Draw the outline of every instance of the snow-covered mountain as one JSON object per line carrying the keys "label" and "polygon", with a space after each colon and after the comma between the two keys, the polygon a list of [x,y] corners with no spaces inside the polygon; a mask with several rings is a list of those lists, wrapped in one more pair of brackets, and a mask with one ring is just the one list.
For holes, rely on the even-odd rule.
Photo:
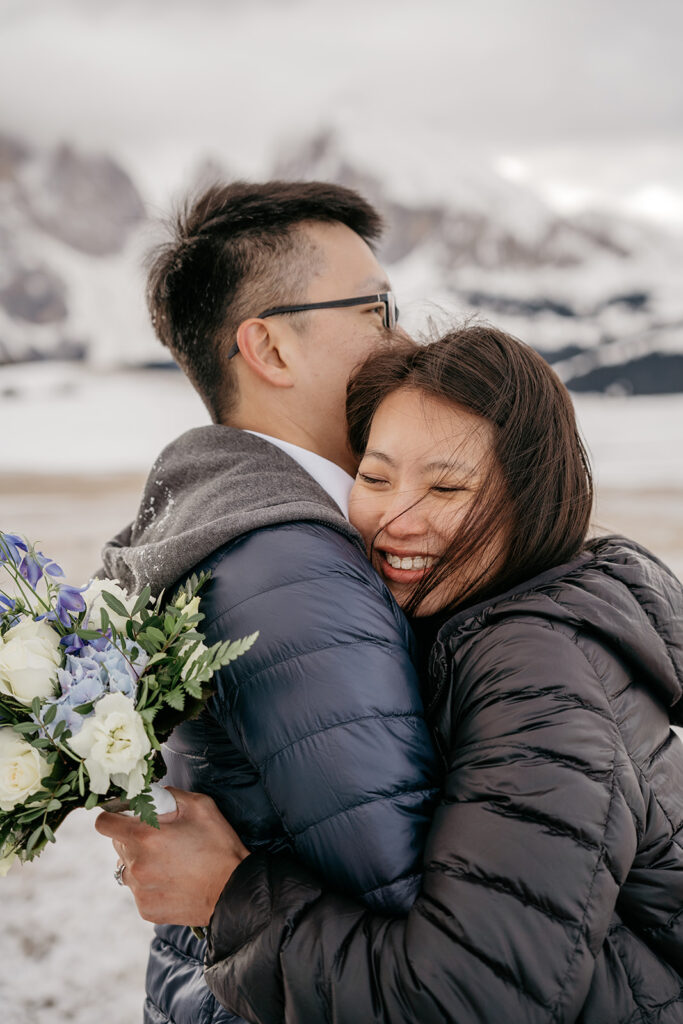
{"label": "snow-covered mountain", "polygon": [[[598,211],[562,218],[526,186],[508,180],[483,167],[462,168],[430,195],[406,188],[389,167],[368,166],[357,153],[350,159],[341,139],[329,131],[308,137],[263,168],[263,176],[321,178],[357,187],[382,209],[389,227],[380,254],[392,276],[409,328],[420,331],[428,320],[440,326],[456,317],[478,314],[535,345],[554,365],[574,390],[650,393],[683,391],[683,238],[654,226]],[[144,308],[143,256],[156,232],[131,176],[112,157],[81,154],[65,145],[55,150],[32,151],[16,138],[0,138],[0,364],[35,358],[73,358],[104,366],[161,363],[167,357],[154,338]]]}

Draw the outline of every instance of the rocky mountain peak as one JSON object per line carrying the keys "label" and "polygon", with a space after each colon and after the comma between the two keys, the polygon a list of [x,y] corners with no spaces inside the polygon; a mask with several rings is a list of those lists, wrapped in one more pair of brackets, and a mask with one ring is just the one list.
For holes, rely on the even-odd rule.
{"label": "rocky mountain peak", "polygon": [[65,143],[33,165],[23,179],[23,201],[33,223],[49,234],[82,252],[98,256],[110,255],[121,250],[131,230],[145,219],[145,208],[141,197],[129,175],[119,164],[107,155],[85,155]]}

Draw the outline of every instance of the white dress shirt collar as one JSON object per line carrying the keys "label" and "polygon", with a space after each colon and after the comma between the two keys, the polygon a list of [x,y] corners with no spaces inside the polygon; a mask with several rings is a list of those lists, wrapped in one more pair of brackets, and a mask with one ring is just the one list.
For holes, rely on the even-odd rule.
{"label": "white dress shirt collar", "polygon": [[336,464],[316,453],[289,442],[268,435],[257,431],[250,430],[249,432],[263,439],[276,446],[296,461],[326,492],[339,507],[344,516],[348,519],[349,494],[354,482],[354,478]]}

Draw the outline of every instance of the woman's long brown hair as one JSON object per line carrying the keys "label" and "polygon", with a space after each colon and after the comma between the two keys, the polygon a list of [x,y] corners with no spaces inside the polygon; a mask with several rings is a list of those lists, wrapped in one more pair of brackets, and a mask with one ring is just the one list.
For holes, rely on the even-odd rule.
{"label": "woman's long brown hair", "polygon": [[[589,524],[593,499],[593,482],[587,454],[579,434],[570,395],[555,373],[539,354],[517,339],[488,325],[475,325],[453,330],[437,341],[421,347],[386,350],[370,357],[351,378],[346,396],[350,446],[359,459],[366,448],[372,419],[383,399],[404,387],[449,402],[490,422],[494,428],[494,466],[440,559],[416,588],[405,611],[414,614],[427,594],[443,581],[456,575],[464,585],[449,607],[453,610],[510,588],[554,566],[567,562],[582,550]],[[498,547],[498,554],[481,558]],[[502,551],[495,541],[503,537]]]}

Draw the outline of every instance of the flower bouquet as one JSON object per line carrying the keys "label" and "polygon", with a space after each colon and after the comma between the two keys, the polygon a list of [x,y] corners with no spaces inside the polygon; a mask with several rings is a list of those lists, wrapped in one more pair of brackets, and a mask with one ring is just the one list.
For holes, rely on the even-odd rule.
{"label": "flower bouquet", "polygon": [[21,536],[0,532],[0,875],[6,873],[14,859],[30,860],[55,839],[54,832],[73,808],[103,806],[112,810],[129,809],[150,825],[159,827],[152,786],[165,773],[159,747],[179,723],[198,714],[211,694],[213,673],[249,649],[259,634],[207,647],[197,626],[202,619],[199,593],[209,575],[191,576],[169,601],[162,595],[152,601],[149,586],[136,595],[129,595],[114,581],[92,581],[82,589],[63,584],[63,570]]}

